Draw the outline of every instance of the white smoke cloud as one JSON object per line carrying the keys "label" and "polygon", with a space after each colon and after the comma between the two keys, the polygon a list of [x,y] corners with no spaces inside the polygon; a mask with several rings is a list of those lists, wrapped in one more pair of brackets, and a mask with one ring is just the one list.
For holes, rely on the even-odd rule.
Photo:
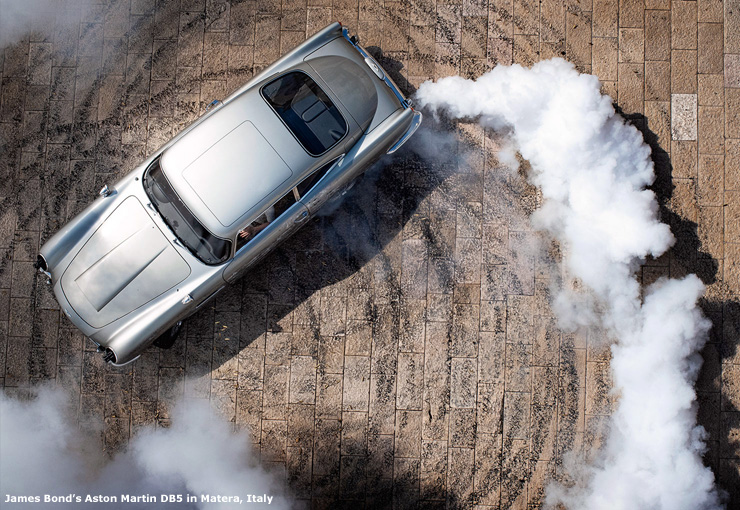
{"label": "white smoke cloud", "polygon": [[[66,396],[60,389],[41,388],[30,402],[20,401],[0,393],[0,503],[3,508],[80,508],[87,495],[115,496],[118,501],[101,504],[106,508],[270,508],[285,509],[292,505],[283,495],[287,490],[276,478],[256,464],[247,433],[232,433],[232,426],[216,415],[206,402],[189,401],[176,403],[170,428],[143,429],[132,438],[127,449],[110,460],[100,451],[91,448],[99,431],[82,430],[65,414]],[[43,495],[66,496],[71,494],[82,497],[82,502],[43,503]],[[244,503],[202,502],[202,494],[240,498]],[[157,500],[136,504],[123,502],[121,496],[125,495],[152,495]],[[35,504],[6,502],[8,496],[40,496],[41,502]],[[266,494],[273,498],[270,505],[251,502],[249,496],[262,496]],[[179,495],[185,500],[175,505],[162,501],[162,495]],[[195,496],[197,502],[187,504],[187,494]]]}
{"label": "white smoke cloud", "polygon": [[57,18],[60,22],[71,23],[75,22],[66,15],[71,11],[77,11],[76,23],[79,23],[79,13],[81,8],[85,8],[89,1],[73,3],[67,0],[0,0],[0,49],[10,44],[15,43],[30,32],[39,32],[49,36]]}
{"label": "white smoke cloud", "polygon": [[474,81],[452,77],[422,84],[417,93],[419,103],[457,118],[477,118],[484,125],[509,132],[522,157],[531,162],[530,181],[542,189],[543,205],[532,217],[533,227],[547,231],[562,244],[566,274],[578,279],[590,292],[584,297],[561,289],[552,305],[563,327],[583,325],[604,326],[613,338],[611,367],[618,406],[612,418],[607,444],[595,462],[572,473],[574,486],[549,485],[547,501],[549,505],[562,504],[571,509],[642,509],[691,510],[720,508],[712,472],[702,464],[704,429],[696,424],[695,383],[701,360],[697,353],[704,344],[709,325],[696,306],[704,287],[694,274],[680,280],[662,280],[647,289],[643,302],[635,272],[647,255],[660,256],[675,242],[667,226],[658,220],[654,194],[644,188],[655,179],[649,150],[638,131],[615,114],[609,97],[601,95],[597,77],[580,74],[566,61],[554,58],[527,69],[520,66],[498,67]]}

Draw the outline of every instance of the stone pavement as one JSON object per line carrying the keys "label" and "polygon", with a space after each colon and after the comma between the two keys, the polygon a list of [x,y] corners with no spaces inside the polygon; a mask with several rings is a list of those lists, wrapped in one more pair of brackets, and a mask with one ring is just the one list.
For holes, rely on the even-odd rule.
{"label": "stone pavement", "polygon": [[40,244],[89,203],[103,184],[114,182],[205,110],[211,100],[225,97],[271,61],[336,19],[354,31],[409,95],[426,79],[454,74],[475,77],[497,64],[525,64],[559,55],[600,78],[620,111],[643,132],[654,153],[661,214],[679,240],[669,253],[642,266],[643,282],[695,271],[709,287],[702,306],[714,324],[698,384],[700,421],[710,433],[705,461],[737,506],[740,500],[740,0],[467,0],[457,1],[295,0],[249,1],[193,0],[68,0],[48,28],[0,51],[0,381],[9,395],[25,396],[32,385],[51,380],[68,390],[82,429],[101,426],[100,446],[114,453],[144,424],[168,425],[170,404],[179,397],[209,399],[236,428],[247,429],[263,464],[286,478],[294,496],[318,507],[540,508],[546,480],[562,477],[562,455],[571,449],[591,453],[601,443],[611,409],[609,354],[586,335],[559,333],[548,305],[549,269],[558,247],[539,257],[520,256],[540,237],[527,226],[526,214],[538,206],[538,190],[497,170],[495,136],[469,123],[438,127],[457,138],[444,160],[421,158],[407,150],[362,181],[339,210],[317,219],[187,323],[181,340],[169,352],[151,348],[134,364],[118,369],[103,365],[91,344],[65,320],[47,286],[31,267]]}

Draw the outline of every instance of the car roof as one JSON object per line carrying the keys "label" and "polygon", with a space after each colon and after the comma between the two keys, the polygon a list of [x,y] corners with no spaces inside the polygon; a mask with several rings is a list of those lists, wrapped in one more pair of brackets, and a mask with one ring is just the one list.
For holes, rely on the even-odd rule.
{"label": "car roof", "polygon": [[[237,231],[300,181],[308,170],[321,161],[307,153],[260,94],[261,86],[277,75],[273,75],[229,101],[196,126],[163,152],[161,166],[169,182],[186,205],[211,233],[224,238],[233,238]],[[360,129],[340,104],[339,106],[351,132]],[[309,72],[326,93],[330,93],[324,83]],[[299,69],[308,72],[309,66],[300,64]]]}

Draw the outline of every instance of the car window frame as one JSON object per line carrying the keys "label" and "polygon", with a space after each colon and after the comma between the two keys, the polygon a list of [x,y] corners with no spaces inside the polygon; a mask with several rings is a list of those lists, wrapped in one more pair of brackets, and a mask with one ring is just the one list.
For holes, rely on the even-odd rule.
{"label": "car window frame", "polygon": [[286,213],[296,205],[300,203],[300,198],[299,198],[296,190],[297,186],[295,186],[284,193],[276,200],[262,210],[260,212],[253,220],[243,227],[238,230],[233,241],[233,247],[234,245],[232,259],[238,255],[242,250],[255,240],[260,237],[266,228],[259,232],[253,237],[244,242],[240,247],[239,245],[239,235],[242,230],[250,225],[278,203],[291,193],[293,197],[294,202],[284,210],[281,214],[277,215],[271,223],[277,223],[279,219],[283,217]]}
{"label": "car window frame", "polygon": [[[262,99],[268,106],[275,115],[283,124],[304,151],[311,157],[317,158],[325,155],[335,148],[343,141],[347,138],[351,130],[351,125],[347,120],[347,118],[338,106],[339,101],[331,97],[326,91],[318,82],[316,78],[306,71],[302,69],[298,69],[294,68],[275,76],[259,88],[259,94]],[[317,154],[310,152],[306,146],[301,141],[265,96],[264,90],[267,86],[292,73],[301,73],[307,76],[326,96],[332,103],[341,117],[345,124],[345,131],[342,137],[324,151]]]}
{"label": "car window frame", "polygon": [[[280,196],[277,200],[262,210],[255,218],[261,217],[268,210],[279,202],[288,195],[292,193],[295,202],[273,220],[273,222],[276,222],[291,209],[294,205],[299,203],[305,206],[301,201],[303,197],[312,191],[321,183],[332,168],[346,155],[342,154],[333,158],[326,163],[320,166],[305,177],[288,191]],[[259,233],[239,246],[239,233],[245,228],[253,223],[254,220],[238,231],[233,241],[234,248],[232,258],[236,257],[238,253],[248,246],[251,242],[259,237],[264,230]],[[298,190],[299,185],[326,167],[324,173],[302,196]]]}
{"label": "car window frame", "polygon": [[[162,155],[160,154],[151,161],[147,166],[142,176],[141,185],[145,195],[161,220],[175,237],[177,244],[186,250],[202,264],[213,267],[222,265],[233,259],[233,244],[231,239],[215,235],[202,222],[190,209],[186,203],[182,199],[172,185],[161,164]],[[151,177],[151,171],[156,165],[165,182],[169,187],[177,200],[197,223],[199,227],[216,239],[223,241],[232,245],[228,248],[226,257],[222,260],[213,263],[205,261],[186,241],[182,239],[173,226],[162,212],[148,190],[146,180]],[[187,218],[183,218],[187,224]]]}
{"label": "car window frame", "polygon": [[[326,163],[320,166],[309,174],[299,183],[294,187],[294,189],[298,197],[298,200],[301,200],[323,181],[325,177],[338,162],[343,158],[345,154],[341,154],[330,160]],[[318,172],[319,172],[326,167],[323,174],[306,192],[302,194],[298,189],[299,186]]]}

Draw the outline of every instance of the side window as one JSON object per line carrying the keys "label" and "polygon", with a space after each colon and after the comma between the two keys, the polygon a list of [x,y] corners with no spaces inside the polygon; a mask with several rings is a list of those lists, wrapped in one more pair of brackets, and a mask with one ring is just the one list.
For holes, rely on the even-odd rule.
{"label": "side window", "polygon": [[255,237],[271,223],[293,205],[297,202],[298,198],[295,188],[294,188],[272,205],[265,209],[256,220],[242,229],[237,236],[237,243],[236,250],[239,250]]}
{"label": "side window", "polygon": [[299,197],[299,199],[306,195],[319,181],[333,166],[339,158],[335,158],[315,171],[306,178],[297,186],[297,190]]}

